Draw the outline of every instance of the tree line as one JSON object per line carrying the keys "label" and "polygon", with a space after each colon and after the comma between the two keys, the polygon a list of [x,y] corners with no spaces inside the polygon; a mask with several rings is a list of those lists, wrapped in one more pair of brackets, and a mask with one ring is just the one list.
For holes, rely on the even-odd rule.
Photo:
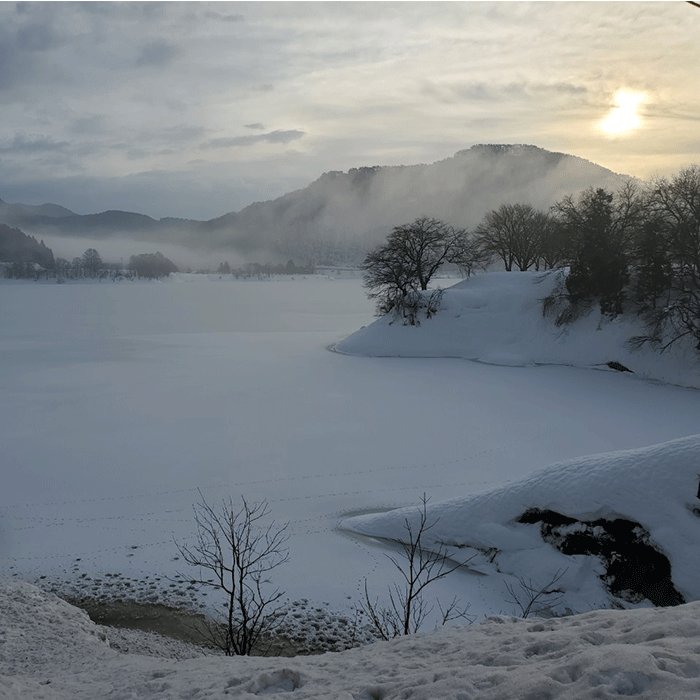
{"label": "tree line", "polygon": [[132,279],[136,278],[159,279],[179,270],[177,266],[160,252],[135,255],[130,257],[126,268],[120,263],[105,263],[96,248],[88,248],[82,255],[76,257],[71,261],[59,257],[44,261],[44,265],[33,261],[15,261],[4,265],[4,277],[19,279],[55,279],[59,281],[67,279],[114,279],[123,278]]}
{"label": "tree line", "polygon": [[433,313],[437,310],[435,296],[421,293],[441,266],[450,262],[467,275],[498,263],[506,270],[562,270],[561,280],[554,294],[545,301],[543,311],[555,315],[556,324],[568,323],[597,304],[604,315],[612,318],[625,312],[641,316],[646,331],[632,341],[638,346],[650,342],[664,349],[682,338],[689,337],[700,351],[700,166],[691,166],[670,179],[660,178],[645,186],[628,183],[615,192],[593,187],[576,197],[569,195],[544,212],[525,203],[507,204],[487,213],[475,230],[456,229],[435,219],[422,217],[409,224],[395,227],[382,245],[369,252],[363,263],[368,296],[376,300],[377,315],[392,313],[411,324],[418,322],[418,312]]}
{"label": "tree line", "polygon": [[222,275],[232,275],[237,279],[241,278],[246,279],[255,277],[260,279],[274,275],[292,275],[315,274],[315,267],[311,264],[300,266],[295,264],[293,260],[289,259],[286,264],[278,263],[279,264],[250,262],[238,267],[231,267],[228,261],[219,264],[217,270],[217,274]]}

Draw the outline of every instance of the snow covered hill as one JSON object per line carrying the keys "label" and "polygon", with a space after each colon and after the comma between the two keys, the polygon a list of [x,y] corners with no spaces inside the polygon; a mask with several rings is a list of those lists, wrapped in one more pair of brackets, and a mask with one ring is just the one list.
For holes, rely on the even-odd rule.
{"label": "snow covered hill", "polygon": [[696,700],[700,695],[700,602],[662,610],[602,611],[547,621],[494,616],[470,627],[445,629],[429,634],[407,637],[341,653],[328,653],[318,657],[274,658],[236,658],[212,657],[178,660],[123,653],[109,646],[110,629],[97,627],[80,610],[28,584],[14,581],[0,584],[0,697],[4,700],[78,700],[142,698],[178,699],[183,698],[249,698],[286,693],[297,699],[367,700],[409,698],[413,700],[499,700],[510,697],[525,700],[587,700],[625,696],[646,700]]}
{"label": "snow covered hill", "polygon": [[700,354],[691,346],[673,346],[662,354],[649,346],[635,351],[626,344],[628,340],[643,331],[637,317],[603,318],[596,307],[587,316],[568,326],[556,327],[552,318],[542,317],[542,301],[554,288],[557,273],[513,272],[491,273],[475,275],[444,290],[442,310],[419,326],[404,326],[390,316],[383,317],[337,344],[336,351],[353,355],[399,357],[442,357],[463,358],[496,365],[523,366],[542,364],[554,364],[607,369],[606,362],[618,362],[632,370],[635,376],[700,389]]}

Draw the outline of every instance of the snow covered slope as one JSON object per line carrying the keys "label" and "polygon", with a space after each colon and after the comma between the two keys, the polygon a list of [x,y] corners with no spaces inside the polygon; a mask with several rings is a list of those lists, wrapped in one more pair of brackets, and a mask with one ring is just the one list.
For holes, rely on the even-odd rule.
{"label": "snow covered slope", "polygon": [[[538,589],[561,572],[565,572],[557,586],[564,592],[558,607],[579,612],[611,604],[601,576],[615,589],[614,575],[618,576],[617,597],[632,603],[652,601],[661,604],[700,599],[700,501],[697,497],[700,462],[700,434],[649,447],[589,456],[553,465],[512,484],[491,491],[443,502],[428,508],[428,522],[438,521],[429,532],[427,544],[444,544],[453,558],[462,562],[473,556],[468,565],[484,573],[503,574],[533,582]],[[361,534],[392,539],[405,539],[406,521],[415,530],[419,512],[414,508],[345,519],[342,527]],[[667,558],[671,571],[661,571],[667,566],[657,555]]]}
{"label": "snow covered slope", "polygon": [[635,351],[627,346],[627,340],[643,331],[637,318],[604,319],[596,308],[589,315],[566,327],[556,328],[552,318],[543,318],[542,299],[551,293],[556,281],[556,273],[514,272],[491,273],[471,277],[445,290],[442,308],[435,316],[417,326],[405,326],[386,315],[337,344],[336,351],[352,355],[403,357],[444,357],[461,358],[499,365],[524,366],[539,364],[553,364],[605,368],[605,363],[612,361],[621,363],[639,376],[689,387],[700,388],[700,356],[693,347],[673,347],[662,354],[650,347]]}
{"label": "snow covered slope", "polygon": [[298,699],[370,700],[408,698],[412,700],[500,700],[507,697],[528,700],[587,700],[625,696],[646,700],[696,700],[700,695],[700,602],[666,609],[626,611],[600,611],[549,621],[494,617],[465,628],[445,628],[430,634],[406,637],[340,653],[329,653],[315,657],[278,658],[212,657],[179,660],[120,653],[103,640],[110,630],[93,625],[83,612],[24,582],[0,582],[0,699],[77,700],[147,698],[248,698],[283,693]]}

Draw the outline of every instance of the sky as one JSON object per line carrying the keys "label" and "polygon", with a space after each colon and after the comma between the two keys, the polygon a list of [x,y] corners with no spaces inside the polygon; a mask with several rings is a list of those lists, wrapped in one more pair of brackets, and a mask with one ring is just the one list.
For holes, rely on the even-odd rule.
{"label": "sky", "polygon": [[0,13],[0,200],[29,204],[58,203],[80,214],[119,209],[160,216],[210,219],[306,186],[325,172],[363,166],[432,163],[478,143],[525,143],[582,157],[618,172],[645,179],[671,175],[700,160],[700,92],[697,88],[697,66],[700,62],[700,9],[686,2],[378,2],[16,3],[1,2]]}

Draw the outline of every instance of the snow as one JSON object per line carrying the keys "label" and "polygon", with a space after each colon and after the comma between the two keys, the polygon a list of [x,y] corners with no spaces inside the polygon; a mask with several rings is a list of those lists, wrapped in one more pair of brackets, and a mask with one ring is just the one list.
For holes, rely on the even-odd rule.
{"label": "snow", "polygon": [[337,351],[355,355],[417,357],[457,357],[491,364],[520,367],[547,364],[602,368],[609,361],[619,362],[642,377],[700,389],[700,357],[692,345],[673,346],[663,354],[648,346],[634,351],[625,342],[644,331],[635,316],[604,319],[597,308],[570,326],[556,327],[552,317],[542,317],[542,300],[551,293],[561,272],[544,273],[528,272],[509,272],[481,274],[457,283],[445,292],[441,312],[417,328],[404,326],[389,315],[337,344]]}
{"label": "snow", "polygon": [[[519,580],[534,583],[538,589],[561,573],[557,588],[563,589],[558,612],[599,608],[610,604],[610,597],[599,577],[606,573],[597,557],[563,555],[542,539],[539,525],[516,522],[529,509],[549,510],[582,521],[626,519],[644,526],[652,546],[671,560],[673,582],[687,601],[700,599],[700,503],[697,498],[700,435],[657,445],[583,457],[554,464],[519,481],[480,494],[463,496],[429,507],[429,521],[437,523],[430,529],[429,542],[436,547],[443,546],[455,560],[466,562],[474,572],[505,577],[503,585],[517,586]],[[541,314],[541,299],[552,291],[557,274],[491,273],[460,282],[444,292],[442,311],[417,327],[404,326],[388,316],[340,342],[336,349],[347,354],[462,357],[481,362],[522,367],[553,363],[581,367],[605,367],[608,361],[618,361],[645,379],[664,380],[699,387],[697,351],[676,347],[662,354],[650,348],[632,352],[625,341],[642,330],[632,319],[607,320],[595,310],[562,331]],[[387,541],[406,538],[406,522],[416,531],[419,513],[415,507],[345,519],[341,528]],[[639,407],[626,411],[638,418]],[[614,422],[619,428],[622,416]]]}
{"label": "snow", "polygon": [[[562,612],[566,609],[580,611],[607,606],[611,602],[598,576],[601,571],[595,556],[565,556],[543,541],[538,525],[518,523],[518,517],[530,509],[551,510],[578,520],[624,519],[639,523],[648,531],[652,545],[669,558],[674,582],[686,600],[700,600],[700,501],[697,497],[700,457],[700,438],[699,434],[650,447],[590,456],[552,465],[513,484],[487,492],[442,502],[429,509],[429,521],[437,521],[429,532],[426,544],[447,543],[454,560],[469,561],[469,566],[487,574],[507,574],[539,584],[538,589],[556,576],[557,572],[566,571],[556,587],[565,589],[560,606]],[[351,518],[343,521],[343,527],[365,535],[394,539],[405,538],[405,520],[417,529],[417,508]]]}
{"label": "snow", "polygon": [[[688,601],[698,598],[696,503],[698,444],[700,402],[697,359],[680,347],[663,354],[629,351],[623,342],[638,330],[625,321],[609,324],[594,313],[564,332],[542,317],[539,304],[553,280],[525,273],[486,273],[445,291],[445,309],[416,328],[371,318],[373,309],[357,279],[306,278],[248,281],[179,275],[164,283],[0,284],[0,441],[4,468],[0,504],[0,570],[9,577],[1,590],[0,697],[243,697],[292,689],[300,697],[430,697],[495,698],[698,697],[697,603],[672,609],[586,612],[612,603],[600,583],[601,564],[596,556],[566,557],[540,539],[538,526],[513,523],[525,507],[549,508],[583,520],[618,514],[641,523],[672,562],[674,581]],[[193,537],[192,505],[199,489],[213,504],[220,498],[267,499],[278,523],[290,521],[290,559],[275,582],[286,591],[290,611],[313,612],[328,623],[353,613],[366,580],[378,597],[396,577],[383,538],[395,536],[424,493],[430,498],[429,516],[440,520],[431,532],[465,558],[478,551],[470,572],[457,572],[433,588],[443,601],[459,595],[479,623],[315,659],[167,660],[121,654],[101,641],[99,628],[46,593],[46,588],[76,597],[131,598],[210,610],[215,602],[171,580],[182,569],[174,542]],[[585,615],[543,621],[483,618],[517,612],[505,586],[523,577],[539,581],[566,568],[564,607]],[[603,365],[617,360],[635,373],[616,373]],[[498,550],[492,562],[482,552]]]}
{"label": "snow", "polygon": [[175,659],[119,651],[111,647],[109,637],[114,631],[90,623],[85,613],[26,583],[11,580],[0,587],[0,699],[11,700],[26,698],[53,700],[92,700],[97,697],[125,698],[247,698],[293,692],[295,698],[335,698],[339,700],[411,699],[500,700],[505,698],[587,700],[625,696],[648,700],[695,700],[700,692],[700,602],[672,608],[629,611],[600,611],[552,620],[527,620],[498,616],[464,628],[448,628],[347,651],[312,657],[278,658],[247,657],[241,658],[211,657]]}

